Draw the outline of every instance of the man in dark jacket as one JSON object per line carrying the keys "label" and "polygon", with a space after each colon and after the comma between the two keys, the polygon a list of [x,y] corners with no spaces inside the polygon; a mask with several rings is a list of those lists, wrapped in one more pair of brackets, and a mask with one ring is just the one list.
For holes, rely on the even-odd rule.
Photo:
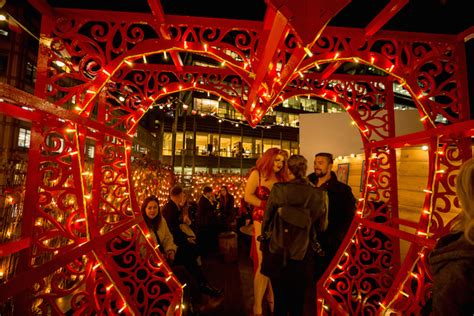
{"label": "man in dark jacket", "polygon": [[174,264],[179,265],[183,265],[196,280],[197,281],[202,292],[215,297],[221,296],[222,291],[210,285],[201,268],[198,263],[200,254],[197,245],[194,243],[189,241],[189,236],[182,231],[180,224],[185,223],[181,209],[186,204],[186,196],[181,185],[175,185],[170,191],[170,198],[163,208],[162,214],[166,221],[175,243],[178,247]]}
{"label": "man in dark jacket", "polygon": [[200,240],[203,254],[207,254],[217,250],[217,229],[216,210],[217,204],[213,196],[211,187],[205,186],[203,190],[202,194],[198,202],[198,207],[196,215],[196,223],[198,239]]}
{"label": "man in dark jacket", "polygon": [[182,222],[183,217],[181,212],[181,208],[185,205],[186,199],[185,194],[181,186],[178,185],[173,187],[170,191],[170,196],[168,202],[164,206],[162,212],[163,217],[165,218],[171,233],[172,233],[175,244],[179,247],[188,243],[188,236],[180,229],[180,225],[183,221]]}
{"label": "man in dark jacket", "polygon": [[322,274],[336,253],[346,234],[354,216],[356,208],[356,200],[350,187],[342,182],[338,181],[336,174],[332,171],[333,163],[333,156],[329,153],[319,153],[315,155],[314,164],[314,172],[308,175],[308,180],[316,186],[327,190],[329,200],[328,227],[326,231],[320,235],[321,244],[326,253],[324,263],[319,274]]}

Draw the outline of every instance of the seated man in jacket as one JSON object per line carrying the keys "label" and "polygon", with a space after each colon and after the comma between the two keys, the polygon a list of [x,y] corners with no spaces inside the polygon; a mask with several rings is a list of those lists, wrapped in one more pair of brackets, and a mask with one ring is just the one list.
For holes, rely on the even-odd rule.
{"label": "seated man in jacket", "polygon": [[219,296],[221,291],[211,286],[208,282],[199,264],[199,254],[197,246],[194,242],[190,242],[190,237],[181,230],[180,224],[182,224],[183,217],[181,213],[181,207],[186,203],[186,196],[181,186],[177,185],[170,190],[170,198],[163,208],[162,213],[163,218],[166,220],[174,241],[178,248],[175,258],[175,264],[179,264],[184,265],[187,269],[197,280],[202,290],[207,293],[214,296]]}
{"label": "seated man in jacket", "polygon": [[168,226],[170,230],[173,235],[174,241],[178,246],[188,246],[190,237],[181,229],[180,225],[184,223],[184,224],[191,225],[190,218],[181,211],[186,203],[186,196],[183,189],[180,185],[176,185],[171,188],[170,193],[169,199],[163,208],[162,213],[167,222]]}

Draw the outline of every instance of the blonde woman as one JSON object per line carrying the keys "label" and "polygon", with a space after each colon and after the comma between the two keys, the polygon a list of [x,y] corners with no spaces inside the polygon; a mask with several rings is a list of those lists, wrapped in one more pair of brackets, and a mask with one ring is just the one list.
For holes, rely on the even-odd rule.
{"label": "blonde woman", "polygon": [[277,148],[269,148],[257,161],[255,167],[251,169],[245,188],[244,197],[245,201],[253,207],[252,216],[254,229],[253,235],[251,255],[254,263],[254,301],[253,312],[254,316],[259,316],[263,314],[262,304],[265,294],[271,310],[273,313],[273,307],[274,303],[273,294],[269,278],[260,273],[260,268],[262,260],[262,254],[260,250],[260,243],[256,238],[261,235],[261,229],[265,205],[274,183],[287,181],[288,172],[286,161],[288,157],[288,153]]}
{"label": "blonde woman", "polygon": [[433,277],[432,299],[433,305],[433,316],[450,315],[474,315],[474,159],[472,158],[465,162],[461,168],[456,180],[456,193],[462,209],[458,222],[451,233],[439,239],[434,249],[430,255],[429,260]]}

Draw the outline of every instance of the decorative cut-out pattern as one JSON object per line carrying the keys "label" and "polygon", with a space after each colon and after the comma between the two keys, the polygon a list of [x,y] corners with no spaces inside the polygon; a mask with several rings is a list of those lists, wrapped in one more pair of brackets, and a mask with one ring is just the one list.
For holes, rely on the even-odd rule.
{"label": "decorative cut-out pattern", "polygon": [[[452,225],[443,218],[459,205],[452,186],[460,164],[471,156],[470,138],[474,133],[469,117],[463,43],[455,37],[418,34],[416,40],[404,33],[382,31],[367,38],[361,30],[324,28],[314,45],[308,47],[282,17],[272,26],[250,21],[230,23],[219,19],[188,19],[173,17],[159,23],[152,15],[127,13],[110,16],[57,9],[54,16],[43,16],[35,97],[0,83],[1,113],[19,117],[33,122],[22,226],[22,248],[16,273],[0,287],[0,301],[17,296],[18,311],[28,314],[140,314],[181,315],[181,285],[150,241],[140,213],[141,196],[133,190],[130,150],[137,123],[155,101],[173,93],[194,90],[206,91],[223,98],[244,115],[250,125],[255,126],[270,109],[292,96],[307,95],[328,99],[344,107],[361,134],[365,153],[365,184],[355,218],[332,264],[318,283],[318,308],[324,314],[376,315],[386,313],[419,314],[429,298],[430,278],[426,265],[426,256],[436,239]],[[403,232],[398,221],[397,171],[395,149],[407,145],[430,145],[429,174],[425,200],[414,234]],[[419,133],[397,137],[395,133],[393,85],[396,81],[408,91],[418,110],[424,130]],[[341,75],[336,72],[338,67],[348,63],[363,64],[378,70],[380,75]],[[212,59],[218,67],[183,64],[183,58],[195,55]],[[95,143],[95,156],[90,167],[85,164],[86,141]],[[406,258],[400,258],[400,240],[411,242]],[[59,301],[69,299],[66,312]]]}

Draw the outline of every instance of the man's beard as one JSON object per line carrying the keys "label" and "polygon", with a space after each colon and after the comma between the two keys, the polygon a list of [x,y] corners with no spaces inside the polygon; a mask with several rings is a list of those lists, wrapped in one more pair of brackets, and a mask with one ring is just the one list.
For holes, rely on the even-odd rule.
{"label": "man's beard", "polygon": [[323,171],[319,170],[315,170],[315,174],[317,178],[320,178],[326,176],[327,172],[325,174]]}

